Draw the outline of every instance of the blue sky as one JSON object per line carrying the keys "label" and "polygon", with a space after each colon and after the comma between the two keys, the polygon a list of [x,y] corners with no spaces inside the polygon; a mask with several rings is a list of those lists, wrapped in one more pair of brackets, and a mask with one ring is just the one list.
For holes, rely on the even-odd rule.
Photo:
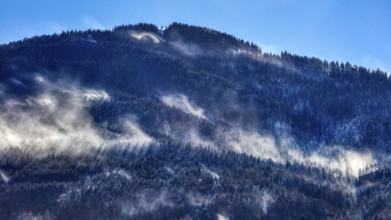
{"label": "blue sky", "polygon": [[234,35],[238,37],[255,43],[262,47],[264,51],[278,53],[283,50],[300,55],[313,56],[323,59],[341,61],[364,66],[374,69],[379,68],[390,73],[391,69],[391,1],[387,0],[241,0],[150,0],[63,0],[0,0],[0,40],[1,44],[31,36],[58,32],[69,29],[85,30],[91,28],[111,29],[114,25],[144,22],[153,23],[160,26],[166,26],[173,22],[179,22],[208,27]]}

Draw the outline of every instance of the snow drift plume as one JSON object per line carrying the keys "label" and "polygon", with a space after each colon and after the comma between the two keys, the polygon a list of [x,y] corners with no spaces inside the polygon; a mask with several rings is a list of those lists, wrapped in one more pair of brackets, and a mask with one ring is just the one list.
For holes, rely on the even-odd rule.
{"label": "snow drift plume", "polygon": [[8,183],[10,179],[8,175],[3,171],[0,169],[0,176],[2,180],[6,183]]}
{"label": "snow drift plume", "polygon": [[184,112],[201,118],[206,119],[206,117],[204,113],[204,109],[201,108],[189,101],[188,97],[182,94],[178,94],[174,95],[175,94],[168,94],[170,95],[165,95],[161,97],[161,100],[167,105],[171,107],[173,107],[183,111]]}
{"label": "snow drift plume", "polygon": [[[311,155],[307,158],[308,162],[314,164],[315,166],[326,167],[333,170],[339,170],[342,174],[346,175],[350,175],[355,177],[359,177],[361,173],[365,173],[365,169],[373,169],[373,166],[376,165],[376,161],[373,157],[372,152],[360,152],[352,150],[346,150],[341,147],[332,147],[330,148],[325,148],[329,152],[323,153],[315,153]],[[331,152],[334,156],[326,155]]]}
{"label": "snow drift plume", "polygon": [[[218,128],[212,137],[203,137],[198,131],[197,126],[187,126],[186,129],[171,126],[169,122],[165,122],[162,129],[164,134],[168,135],[174,140],[181,142],[188,143],[196,147],[201,146],[219,150],[219,148],[224,147],[229,150],[254,156],[258,158],[284,164],[288,162],[305,164],[309,166],[321,168],[335,172],[335,171],[344,176],[358,177],[366,172],[376,170],[377,161],[371,151],[358,151],[351,149],[347,146],[339,146],[335,147],[325,146],[321,146],[318,151],[310,152],[305,154],[295,142],[294,138],[288,134],[291,130],[288,125],[279,123],[275,125],[278,131],[275,135],[263,135],[255,130],[245,130],[241,128]],[[203,119],[207,119],[205,115],[205,110],[199,107],[189,100],[188,97],[182,94],[161,95],[161,100],[167,105]],[[238,106],[237,111],[241,111]]]}
{"label": "snow drift plume", "polygon": [[236,130],[232,130],[228,132],[223,133],[222,135],[225,140],[225,142],[232,150],[240,153],[244,153],[258,157],[262,159],[269,159],[275,162],[283,162],[283,161],[273,138],[269,136],[262,136],[256,132],[249,132],[238,129]]}
{"label": "snow drift plume", "polygon": [[262,210],[265,215],[266,215],[269,208],[272,204],[276,201],[273,195],[269,192],[265,190],[260,191],[262,192],[255,192],[254,195],[256,203]]}
{"label": "snow drift plume", "polygon": [[174,48],[180,52],[184,55],[192,57],[196,56],[201,55],[204,53],[202,49],[196,44],[192,43],[186,43],[181,40],[177,40],[177,41],[170,42],[170,45]]}
{"label": "snow drift plume", "polygon": [[49,82],[41,76],[37,76],[35,80],[37,85],[43,90],[37,94],[21,98],[8,98],[12,96],[1,97],[2,104],[0,114],[0,150],[4,150],[10,147],[19,149],[26,153],[31,153],[42,156],[50,153],[69,152],[76,154],[90,151],[87,149],[113,146],[114,144],[133,145],[149,144],[153,140],[144,134],[133,119],[125,120],[124,126],[127,133],[122,135],[118,134],[114,138],[106,139],[105,131],[98,131],[87,109],[96,102],[110,100],[110,96],[105,91],[99,90],[82,88],[70,83],[63,82],[59,83],[53,83]]}
{"label": "snow drift plume", "polygon": [[212,148],[216,149],[217,147],[215,143],[202,137],[200,134],[197,130],[196,126],[186,126],[187,128],[186,129],[182,129],[182,127],[172,126],[167,122],[166,122],[162,125],[161,132],[168,136],[172,139],[179,142],[183,142],[191,144],[193,146],[197,146],[197,147],[201,146],[204,147]]}
{"label": "snow drift plume", "polygon": [[131,37],[137,39],[137,40],[141,40],[150,41],[156,44],[160,43],[165,41],[159,36],[153,33],[149,32],[134,31],[130,31],[129,33]]}
{"label": "snow drift plume", "polygon": [[207,174],[211,177],[212,177],[212,179],[218,180],[220,179],[220,175],[218,173],[214,172],[205,166],[201,164],[202,172],[206,173]]}
{"label": "snow drift plume", "polygon": [[225,216],[224,215],[219,213],[220,214],[216,214],[216,216],[217,220],[229,220],[229,218]]}
{"label": "snow drift plume", "polygon": [[30,97],[24,100],[19,100],[13,99],[7,100],[0,114],[0,137],[2,141],[0,145],[0,149],[11,147],[17,147],[27,151],[41,153],[51,151],[63,151],[72,146],[74,151],[80,151],[84,147],[100,146],[102,143],[102,139],[93,127],[91,120],[86,111],[83,110],[84,104],[82,100],[71,95],[62,93],[67,97],[61,100],[49,93],[45,93],[35,97]]}
{"label": "snow drift plume", "polygon": [[341,175],[346,176],[358,177],[363,174],[377,170],[377,161],[370,150],[362,151],[357,151],[345,146],[321,146],[318,151],[306,154],[297,146],[293,138],[285,133],[283,134],[278,134],[278,143],[275,137],[270,135],[262,135],[255,131],[246,131],[239,129],[232,129],[227,131],[220,131],[220,137],[214,142],[219,143],[223,143],[235,152],[244,153],[266,160],[269,159],[274,162],[284,164],[288,162],[299,163],[314,167],[323,168],[333,171],[338,171]]}
{"label": "snow drift plume", "polygon": [[105,141],[105,145],[110,147],[114,147],[140,146],[146,146],[150,144],[154,141],[152,137],[151,137],[142,130],[137,122],[137,120],[135,116],[129,115],[124,118],[120,121],[123,121],[122,124],[124,131],[124,133],[118,134],[114,134],[115,138],[110,139]]}
{"label": "snow drift plume", "polygon": [[[336,147],[322,146],[320,151],[313,152],[305,155],[296,144],[293,138],[288,134],[290,129],[288,125],[277,125],[281,132],[277,132],[277,142],[275,137],[270,135],[261,135],[259,132],[251,130],[244,130],[240,128],[220,129],[216,132],[216,136],[211,139],[203,138],[198,132],[196,127],[188,127],[185,129],[173,129],[167,121],[164,125],[163,132],[175,140],[190,143],[194,146],[201,146],[218,149],[218,146],[224,146],[229,150],[254,156],[266,160],[270,159],[274,162],[284,164],[288,162],[301,163],[314,167],[318,167],[340,172],[344,176],[350,176],[357,177],[368,168],[375,169],[376,161],[374,157],[370,151],[364,152],[360,152],[349,149],[345,146]],[[197,106],[190,101],[187,96],[181,94],[171,95],[167,95],[161,96],[161,100],[167,105],[171,107],[176,108],[184,112],[201,118],[206,120],[205,110]]]}
{"label": "snow drift plume", "polygon": [[174,203],[171,197],[172,192],[163,188],[161,191],[148,190],[145,192],[138,192],[133,195],[128,201],[124,201],[121,208],[121,214],[125,216],[133,216],[142,213],[147,213],[152,212],[160,208],[165,207],[170,207],[170,208],[174,207]]}
{"label": "snow drift plume", "polygon": [[87,89],[83,94],[84,98],[88,101],[97,101],[102,100],[106,101],[110,98],[108,94],[104,91],[95,90],[91,89]]}
{"label": "snow drift plume", "polygon": [[208,195],[204,195],[200,193],[196,192],[189,192],[184,196],[186,197],[188,202],[190,205],[198,207],[203,206],[207,206],[213,203],[214,197]]}

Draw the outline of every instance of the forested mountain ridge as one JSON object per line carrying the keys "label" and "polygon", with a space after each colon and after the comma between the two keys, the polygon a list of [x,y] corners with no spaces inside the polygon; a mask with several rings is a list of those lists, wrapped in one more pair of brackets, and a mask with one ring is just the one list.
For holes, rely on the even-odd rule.
{"label": "forested mountain ridge", "polygon": [[0,46],[0,134],[1,142],[0,177],[0,214],[2,219],[34,218],[126,219],[130,218],[259,219],[312,219],[317,218],[357,219],[388,218],[391,214],[389,193],[391,137],[391,80],[385,72],[358,67],[348,63],[329,62],[318,59],[294,55],[284,52],[279,55],[263,53],[258,46],[211,29],[174,23],[164,29],[148,24],[118,26],[110,30],[70,31],[58,34],[30,38]]}

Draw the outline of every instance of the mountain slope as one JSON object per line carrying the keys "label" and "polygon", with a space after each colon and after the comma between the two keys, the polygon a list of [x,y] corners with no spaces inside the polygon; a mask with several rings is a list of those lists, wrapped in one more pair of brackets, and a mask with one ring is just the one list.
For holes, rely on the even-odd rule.
{"label": "mountain slope", "polygon": [[1,189],[1,217],[7,219],[39,217],[92,219],[99,218],[232,218],[338,218],[385,218],[390,215],[389,198],[381,194],[389,190],[390,143],[391,85],[386,73],[346,64],[293,55],[283,52],[280,56],[263,53],[256,45],[210,29],[175,23],[163,30],[148,24],[118,26],[110,31],[73,31],[56,35],[36,37],[0,46],[0,139],[1,157],[0,161]]}

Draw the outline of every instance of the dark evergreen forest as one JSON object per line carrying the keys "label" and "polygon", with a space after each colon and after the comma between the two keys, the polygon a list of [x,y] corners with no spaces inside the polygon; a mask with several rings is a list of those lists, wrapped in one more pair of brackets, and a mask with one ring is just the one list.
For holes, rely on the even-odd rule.
{"label": "dark evergreen forest", "polygon": [[263,52],[257,45],[211,29],[175,23],[162,29],[151,24],[121,25],[109,30],[68,31],[58,34],[40,36],[0,45],[0,113],[0,155],[0,219],[284,219],[389,219],[391,215],[391,168],[390,164],[391,140],[391,78],[384,72],[350,64],[291,54],[285,51],[278,55]]}

